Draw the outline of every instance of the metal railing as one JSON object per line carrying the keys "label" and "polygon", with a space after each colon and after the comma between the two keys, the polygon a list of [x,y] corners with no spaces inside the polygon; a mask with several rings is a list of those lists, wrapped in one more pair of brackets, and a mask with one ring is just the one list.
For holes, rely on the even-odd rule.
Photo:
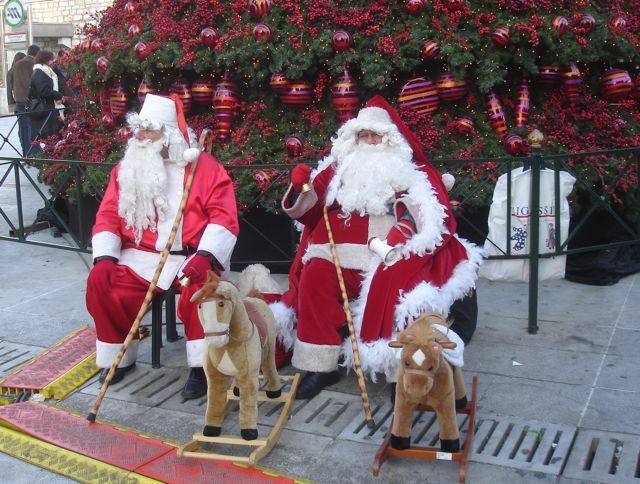
{"label": "metal railing", "polygon": [[[543,156],[539,149],[534,149],[531,157],[522,158],[507,158],[450,160],[446,159],[434,160],[435,164],[446,167],[455,174],[473,164],[494,167],[493,177],[506,173],[523,164],[531,170],[531,213],[538,214],[540,203],[539,194],[541,169],[545,167],[554,170],[555,210],[555,249],[541,254],[539,250],[539,217],[530,217],[530,233],[529,254],[516,256],[511,250],[509,236],[511,232],[510,217],[507,216],[507,241],[487,241],[495,247],[505,247],[501,255],[493,255],[488,259],[527,259],[530,265],[528,331],[533,334],[538,331],[538,267],[541,259],[564,255],[640,244],[640,186],[638,182],[640,154],[640,147],[614,150]],[[0,214],[8,226],[8,234],[0,232],[0,240],[17,242],[53,248],[89,253],[89,239],[87,235],[85,197],[87,191],[94,193],[97,201],[101,200],[101,190],[92,170],[111,170],[113,165],[75,161],[6,157],[0,157],[0,190],[12,174],[15,181],[16,215],[12,218],[1,205]],[[49,210],[63,229],[70,233],[76,246],[32,240],[28,237],[34,230],[34,223],[26,224],[22,202],[21,176],[25,178],[42,200],[43,207]],[[286,222],[286,238],[274,240],[250,216],[253,211],[249,210],[240,215],[241,229],[239,243],[247,243],[251,250],[262,244],[271,248],[276,256],[270,262],[284,268],[288,267],[295,253],[297,235],[292,223]],[[58,183],[73,185],[77,204],[77,223],[73,231],[70,222],[55,206],[55,197],[45,194],[28,170],[29,166],[45,167],[53,164],[63,164],[65,168],[64,178],[57,179]],[[567,171],[576,178],[576,186],[592,200],[583,208],[583,218],[569,233],[565,240],[561,240],[559,177],[560,171]],[[625,235],[625,240],[569,248],[570,244],[587,220],[596,210],[605,211],[620,227]],[[267,169],[272,175],[248,206],[258,206],[265,196],[287,184],[289,171],[294,167],[290,164],[226,166],[232,177],[238,178],[247,169],[254,173]],[[620,215],[610,204],[615,195],[615,188],[624,183],[635,196],[634,218],[631,222]],[[614,168],[613,173],[603,174],[603,186],[592,186],[585,174],[585,167],[599,167],[593,160],[608,159],[607,167]],[[461,178],[449,195],[454,200],[472,200],[479,184]],[[457,210],[457,219],[466,221],[479,237],[487,237],[486,229],[478,226],[471,220],[466,220],[464,211]],[[257,257],[231,260],[236,267],[266,260]],[[507,177],[507,214],[511,214],[511,175]]]}

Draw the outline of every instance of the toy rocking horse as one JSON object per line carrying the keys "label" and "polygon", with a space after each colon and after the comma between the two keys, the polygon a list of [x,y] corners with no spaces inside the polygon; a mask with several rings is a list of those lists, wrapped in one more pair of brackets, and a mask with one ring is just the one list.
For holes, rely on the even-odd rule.
{"label": "toy rocking horse", "polygon": [[[194,435],[193,440],[179,447],[177,453],[178,457],[184,457],[241,462],[253,466],[262,457],[269,453],[277,441],[291,410],[293,399],[296,393],[300,375],[281,377],[290,382],[288,391],[283,389],[275,364],[276,323],[273,314],[265,301],[257,297],[242,297],[236,287],[228,281],[222,281],[214,272],[209,272],[206,283],[192,297],[192,301],[199,301],[199,317],[204,330],[206,348],[204,366],[208,387],[208,402],[203,433]],[[279,416],[268,437],[258,439],[257,420],[257,400],[273,402],[281,407]],[[228,400],[239,399],[241,437],[220,435]],[[201,443],[256,447],[249,456],[236,456],[206,451],[202,448]],[[231,391],[227,389],[230,377],[235,377],[236,387]],[[262,377],[265,382],[265,391],[259,390],[259,381]]]}
{"label": "toy rocking horse", "polygon": [[[468,457],[472,444],[476,404],[477,378],[473,376],[471,399],[467,400],[464,380],[461,372],[463,341],[454,333],[447,329],[445,318],[432,314],[425,314],[400,333],[389,345],[394,348],[401,348],[399,373],[396,388],[393,422],[374,460],[373,474],[377,476],[382,462],[390,456],[431,459],[455,460],[460,462],[460,482],[464,482]],[[411,447],[411,433],[415,410],[422,411],[432,411],[436,413],[439,427],[440,448],[422,447]],[[464,446],[460,447],[460,436],[457,418],[458,413],[468,414],[467,436]]]}
{"label": "toy rocking horse", "polygon": [[281,382],[275,366],[275,354],[276,324],[272,313],[265,301],[253,297],[241,298],[238,290],[233,284],[221,280],[214,272],[209,272],[207,280],[203,287],[192,296],[191,301],[199,301],[199,317],[204,330],[206,348],[204,367],[208,385],[208,402],[203,433],[207,437],[220,436],[227,400],[227,389],[230,377],[234,377],[240,398],[240,413],[239,418],[242,438],[246,440],[254,440],[258,438],[257,423],[257,399],[259,384],[259,373],[262,368],[266,384],[266,396],[273,399],[281,396]]}

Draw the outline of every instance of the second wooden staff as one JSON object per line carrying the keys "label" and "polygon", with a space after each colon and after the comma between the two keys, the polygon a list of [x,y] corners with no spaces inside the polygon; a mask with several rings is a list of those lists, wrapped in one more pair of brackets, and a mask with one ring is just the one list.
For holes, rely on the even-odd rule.
{"label": "second wooden staff", "polygon": [[354,366],[359,386],[364,409],[366,423],[369,428],[374,428],[375,426],[371,411],[363,373],[361,366],[357,341],[344,280],[337,252],[329,219],[327,206],[323,207],[323,215],[328,235],[329,242],[343,301],[343,305],[345,313],[351,341],[354,361]]}

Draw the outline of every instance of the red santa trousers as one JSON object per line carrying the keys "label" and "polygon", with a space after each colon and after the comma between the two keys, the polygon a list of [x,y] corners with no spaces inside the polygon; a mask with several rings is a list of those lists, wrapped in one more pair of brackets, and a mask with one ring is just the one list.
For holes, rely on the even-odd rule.
{"label": "red santa trousers", "polygon": [[[122,345],[139,311],[149,287],[149,282],[143,279],[126,266],[115,264],[109,274],[109,288],[105,287],[92,277],[93,271],[89,274],[87,282],[86,305],[89,312],[95,321],[97,336],[97,356],[98,366],[107,367],[114,361],[116,353],[112,354],[111,345]],[[198,305],[189,301],[192,295],[200,288],[202,284],[193,284],[186,288],[175,284],[180,293],[177,310],[178,318],[183,321],[187,341],[203,340],[204,336],[203,330],[198,317]],[[136,334],[130,348],[132,352],[124,358],[120,366],[127,366],[135,361],[137,354],[138,335]],[[156,293],[162,292],[156,288]]]}
{"label": "red santa trousers", "polygon": [[[339,284],[334,263],[318,258],[313,258],[303,266],[299,284],[297,338],[293,359],[293,365],[300,370],[329,372],[336,369],[342,340],[338,329],[346,323],[346,317]],[[356,297],[359,293],[362,281],[362,274],[360,270],[342,269],[347,295],[350,299]]]}

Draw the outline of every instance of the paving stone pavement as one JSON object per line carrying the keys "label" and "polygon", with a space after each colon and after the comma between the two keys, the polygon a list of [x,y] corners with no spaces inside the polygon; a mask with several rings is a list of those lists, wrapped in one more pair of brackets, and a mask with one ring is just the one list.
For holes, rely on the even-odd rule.
{"label": "paving stone pavement", "polygon": [[[630,276],[608,287],[581,285],[562,280],[540,283],[539,330],[536,335],[527,334],[527,284],[478,281],[479,318],[477,332],[466,349],[464,373],[468,384],[474,375],[478,377],[477,432],[467,474],[468,483],[562,483],[595,482],[640,483],[640,413],[640,275]],[[308,402],[298,400],[275,449],[259,463],[280,472],[324,483],[457,482],[458,463],[392,458],[383,464],[379,477],[373,477],[371,470],[375,453],[386,428],[390,412],[388,385],[383,381],[366,383],[379,427],[369,434],[360,432],[362,413],[357,382],[352,372]],[[15,350],[16,358],[0,360],[0,377],[9,374],[18,363],[40,352],[83,325],[92,324],[84,305],[85,284],[91,257],[68,251],[0,241],[0,273],[4,277],[0,297],[0,345]],[[143,340],[137,368],[121,383],[110,389],[100,408],[98,419],[115,422],[176,442],[185,442],[202,429],[207,399],[185,402],[178,395],[187,375],[184,339],[163,345],[160,369],[152,369],[150,339]],[[65,478],[0,453],[5,482],[70,482]],[[99,387],[95,377],[57,404],[85,414],[90,410]],[[413,436],[422,446],[434,441],[436,433],[431,414],[417,415]],[[11,219],[17,213],[11,176],[0,187],[0,205]],[[259,431],[264,437],[274,423],[278,409],[268,402],[259,408]],[[39,202],[25,184],[22,195],[27,202],[25,220],[33,220]],[[28,239],[60,244],[70,243],[68,236],[54,239],[48,229],[31,235]],[[224,426],[224,433],[239,433],[236,408],[232,407]],[[6,236],[9,227],[0,219],[0,233]],[[281,372],[292,375],[296,370],[288,365]],[[148,314],[143,324],[151,323]]]}

